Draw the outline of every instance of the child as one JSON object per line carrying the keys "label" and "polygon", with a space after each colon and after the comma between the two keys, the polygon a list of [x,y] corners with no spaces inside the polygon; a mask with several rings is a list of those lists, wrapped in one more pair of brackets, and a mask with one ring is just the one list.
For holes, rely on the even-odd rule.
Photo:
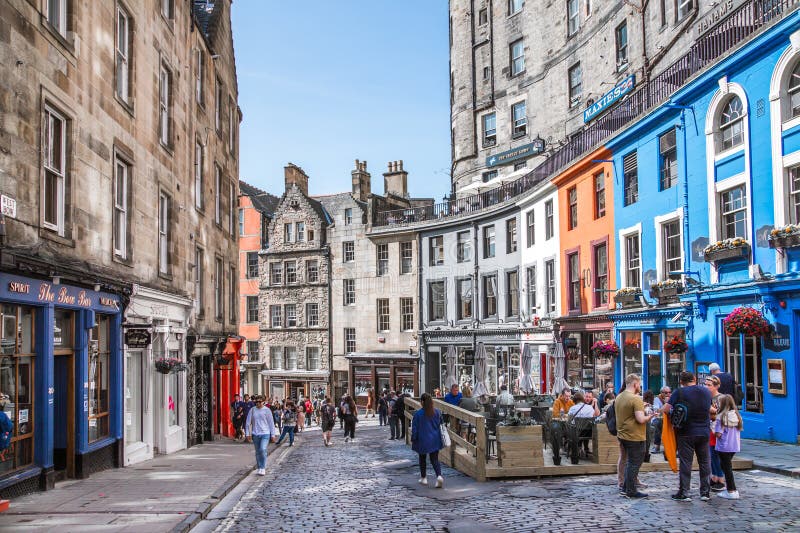
{"label": "child", "polygon": [[736,403],[733,397],[729,395],[720,395],[719,401],[720,409],[717,414],[714,431],[716,436],[716,444],[715,448],[720,458],[725,478],[726,490],[719,493],[720,497],[727,499],[739,499],[739,494],[735,485],[732,467],[732,460],[735,454],[740,451],[740,435],[743,425],[742,419],[736,408]]}

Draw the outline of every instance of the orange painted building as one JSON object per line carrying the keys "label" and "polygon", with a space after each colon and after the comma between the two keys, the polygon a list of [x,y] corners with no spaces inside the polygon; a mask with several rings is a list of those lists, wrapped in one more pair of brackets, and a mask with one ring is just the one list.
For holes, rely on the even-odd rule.
{"label": "orange painted building", "polygon": [[562,315],[557,321],[560,337],[564,344],[567,360],[564,377],[571,386],[603,389],[607,381],[613,382],[613,358],[593,358],[590,348],[595,341],[612,339],[612,324],[606,313],[614,309],[613,292],[616,277],[613,202],[614,171],[611,152],[603,148],[599,148],[574,164],[552,180],[558,191]]}
{"label": "orange painted building", "polygon": [[265,349],[259,347],[259,316],[262,311],[259,304],[259,289],[261,273],[259,266],[259,251],[268,248],[268,224],[280,199],[240,180],[239,213],[239,260],[238,271],[240,296],[239,315],[239,335],[245,338],[242,351],[245,356],[242,365],[242,393],[253,394],[265,394],[260,372],[263,368]]}

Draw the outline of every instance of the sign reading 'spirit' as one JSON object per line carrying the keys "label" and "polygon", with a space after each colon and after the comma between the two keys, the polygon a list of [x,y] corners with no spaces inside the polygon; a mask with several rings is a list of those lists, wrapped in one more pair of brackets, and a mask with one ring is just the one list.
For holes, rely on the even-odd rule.
{"label": "sign reading 'spirit'", "polygon": [[100,295],[93,291],[72,287],[56,285],[46,282],[32,283],[25,281],[8,281],[8,292],[17,294],[32,295],[39,302],[90,308],[96,303],[104,307],[119,309],[119,302],[114,298]]}
{"label": "sign reading 'spirit'", "polygon": [[628,93],[632,91],[635,85],[635,76],[631,75],[620,82],[612,89],[601,97],[584,111],[583,119],[585,124],[589,122],[606,110]]}

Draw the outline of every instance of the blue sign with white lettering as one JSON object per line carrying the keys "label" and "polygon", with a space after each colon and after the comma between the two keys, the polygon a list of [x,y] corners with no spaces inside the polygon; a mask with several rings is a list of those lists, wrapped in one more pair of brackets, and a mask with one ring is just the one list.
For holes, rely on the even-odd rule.
{"label": "blue sign with white lettering", "polygon": [[602,96],[599,100],[595,102],[586,109],[583,116],[584,123],[588,123],[620,99],[626,94],[632,91],[635,85],[635,76],[631,75],[620,82],[611,90]]}

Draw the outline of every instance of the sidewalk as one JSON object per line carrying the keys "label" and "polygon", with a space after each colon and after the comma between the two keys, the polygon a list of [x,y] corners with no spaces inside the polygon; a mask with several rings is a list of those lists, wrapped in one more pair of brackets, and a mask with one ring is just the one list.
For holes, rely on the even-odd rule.
{"label": "sidewalk", "polygon": [[[223,439],[124,468],[108,470],[93,475],[85,480],[69,480],[57,484],[54,490],[36,493],[12,500],[9,510],[0,515],[0,530],[29,531],[47,531],[57,527],[60,533],[70,531],[148,531],[153,533],[164,531],[187,531],[210,512],[255,466],[253,444],[237,443],[229,439]],[[274,445],[270,445],[270,461],[285,453],[287,447],[276,450]]]}
{"label": "sidewalk", "polygon": [[739,457],[753,460],[753,468],[800,479],[800,446],[789,444],[747,439],[742,439]]}

